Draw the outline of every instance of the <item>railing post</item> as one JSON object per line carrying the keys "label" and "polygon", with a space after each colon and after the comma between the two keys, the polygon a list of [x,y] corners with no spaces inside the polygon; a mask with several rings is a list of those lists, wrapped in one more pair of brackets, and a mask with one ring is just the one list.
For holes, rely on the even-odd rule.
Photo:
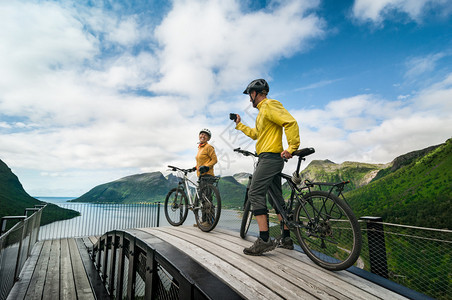
{"label": "railing post", "polygon": [[21,239],[20,239],[18,251],[16,263],[14,277],[14,281],[17,281],[19,278],[20,268],[19,264],[20,266],[21,250],[22,252],[23,241],[25,233],[25,219],[26,217],[24,215],[24,219],[19,222],[21,222],[23,227],[22,230]]}
{"label": "railing post", "polygon": [[41,221],[42,213],[43,209],[48,205],[44,204],[46,205],[35,205],[35,208],[40,208],[40,209],[38,213],[37,224],[36,239],[35,243],[38,239],[39,240],[40,225]]}
{"label": "railing post", "polygon": [[113,297],[114,293],[115,267],[117,264],[116,259],[117,261],[117,257],[116,253],[118,248],[119,242],[117,242],[117,236],[116,231],[114,231],[112,236],[111,251],[111,260],[108,280],[109,292],[110,296]]}
{"label": "railing post", "polygon": [[156,294],[158,282],[157,265],[156,261],[155,260],[155,251],[148,246],[146,248],[146,266],[145,289],[145,299],[154,299]]}
{"label": "railing post", "polygon": [[29,240],[27,252],[27,258],[30,256],[32,248],[32,244],[34,244],[33,237],[33,231],[34,231],[37,214],[37,213],[39,210],[39,208],[26,208],[25,211],[25,216],[27,216],[27,212],[30,211],[34,211],[34,214],[32,222],[28,225],[32,227],[31,228]]}
{"label": "railing post", "polygon": [[365,220],[367,225],[368,239],[369,254],[370,262],[370,271],[373,273],[388,279],[388,272],[385,241],[384,231],[381,217],[374,217],[367,216],[360,219]]}
{"label": "railing post", "polygon": [[135,295],[135,291],[136,271],[136,267],[137,263],[136,262],[137,258],[136,243],[135,237],[131,237],[129,241],[129,262],[128,279],[127,284],[128,282],[127,291],[127,299],[134,299]]}
{"label": "railing post", "polygon": [[123,288],[124,268],[124,261],[125,257],[124,248],[124,232],[117,232],[119,240],[119,246],[118,244],[119,249],[118,262],[118,275],[116,279],[116,291],[115,296],[116,294],[116,299],[123,299]]}
{"label": "railing post", "polygon": [[159,227],[160,215],[160,209],[161,203],[159,202],[156,203],[158,204],[157,211],[157,222],[156,227]]}
{"label": "railing post", "polygon": [[[104,285],[106,284],[108,275],[107,274],[108,257],[108,253],[109,245],[111,242],[111,238],[107,233],[103,247],[104,251],[104,255],[103,260],[101,266],[102,277],[102,281]],[[110,243],[109,241],[110,239]]]}

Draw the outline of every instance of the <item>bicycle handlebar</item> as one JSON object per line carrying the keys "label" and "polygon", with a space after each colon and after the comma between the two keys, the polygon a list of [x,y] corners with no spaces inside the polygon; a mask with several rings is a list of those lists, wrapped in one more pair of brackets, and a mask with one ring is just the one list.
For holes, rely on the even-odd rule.
{"label": "bicycle handlebar", "polygon": [[169,168],[173,171],[181,171],[185,173],[188,173],[196,171],[196,169],[195,168],[187,169],[182,169],[174,166],[168,165]]}
{"label": "bicycle handlebar", "polygon": [[[315,153],[315,149],[313,148],[305,148],[294,151],[292,154],[294,156],[304,157],[309,155]],[[235,149],[232,151],[240,153],[246,156],[252,156],[256,157],[259,156],[255,153],[249,152],[250,151],[240,149],[240,147]]]}
{"label": "bicycle handlebar", "polygon": [[250,152],[246,150],[241,150],[240,147],[235,149],[232,151],[237,152],[243,154],[245,156],[252,156],[256,157],[259,156],[255,153]]}

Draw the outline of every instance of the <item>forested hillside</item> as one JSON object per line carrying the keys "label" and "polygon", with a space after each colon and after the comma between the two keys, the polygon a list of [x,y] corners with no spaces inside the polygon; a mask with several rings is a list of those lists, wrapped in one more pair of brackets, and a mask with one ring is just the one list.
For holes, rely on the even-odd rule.
{"label": "forested hillside", "polygon": [[350,180],[350,184],[345,186],[346,191],[355,189],[368,184],[380,171],[388,166],[388,164],[374,164],[354,162],[345,162],[341,164],[337,164],[328,160],[313,160],[300,174],[302,179],[308,179],[312,181],[323,182],[340,182]]}
{"label": "forested hillside", "polygon": [[72,202],[112,203],[131,203],[164,201],[165,197],[169,190],[177,185],[177,179],[173,175],[169,180],[164,177],[161,172],[154,172],[150,173],[146,173],[128,176],[115,181],[103,184],[95,187],[80,197],[71,201]]}
{"label": "forested hillside", "polygon": [[246,188],[243,184],[239,183],[233,176],[226,176],[221,178],[218,185],[219,190],[221,195],[222,203],[223,207],[228,208],[242,208],[244,200]]}
{"label": "forested hillside", "polygon": [[[24,215],[25,208],[33,208],[35,205],[46,204],[30,196],[24,189],[18,178],[4,162],[0,159],[0,217],[15,215]],[[43,214],[42,215],[41,224],[44,225],[57,220],[68,219],[79,215],[79,213],[72,210],[63,209],[53,204],[48,204]]]}
{"label": "forested hillside", "polygon": [[353,209],[358,216],[370,215],[382,217],[384,221],[399,224],[415,225],[415,226],[452,229],[452,215],[451,211],[452,201],[452,140],[450,139],[440,146],[425,149],[420,151],[421,155],[411,155],[411,161],[406,158],[403,163],[394,171],[390,169],[383,170],[385,175],[367,185],[347,193],[346,196]]}

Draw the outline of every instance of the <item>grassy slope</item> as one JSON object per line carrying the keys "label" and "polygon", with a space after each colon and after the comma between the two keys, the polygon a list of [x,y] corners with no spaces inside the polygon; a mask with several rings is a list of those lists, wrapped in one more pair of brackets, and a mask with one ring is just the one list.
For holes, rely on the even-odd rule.
{"label": "grassy slope", "polygon": [[[2,161],[0,159],[0,216],[24,215],[25,208],[32,208],[36,205],[44,204],[45,203],[32,197],[24,190],[22,185],[16,175],[14,175],[7,165]],[[50,203],[45,209],[41,220],[41,224],[44,225],[57,220],[68,219],[79,215],[78,212],[64,209]]]}
{"label": "grassy slope", "polygon": [[450,210],[452,203],[452,140],[448,140],[445,144],[441,145],[430,152],[393,172],[386,171],[387,175],[372,182],[368,185],[347,193],[346,196],[353,209],[358,216],[370,215],[383,217],[383,221],[424,227],[445,228],[452,229],[452,217]]}

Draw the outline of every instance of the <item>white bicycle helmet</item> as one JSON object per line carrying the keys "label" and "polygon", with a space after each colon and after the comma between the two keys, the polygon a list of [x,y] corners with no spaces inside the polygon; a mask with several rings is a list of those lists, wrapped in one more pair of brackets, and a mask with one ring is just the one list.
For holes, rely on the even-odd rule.
{"label": "white bicycle helmet", "polygon": [[199,133],[199,134],[204,133],[205,133],[209,136],[209,140],[210,139],[212,135],[210,130],[206,128],[202,129]]}

